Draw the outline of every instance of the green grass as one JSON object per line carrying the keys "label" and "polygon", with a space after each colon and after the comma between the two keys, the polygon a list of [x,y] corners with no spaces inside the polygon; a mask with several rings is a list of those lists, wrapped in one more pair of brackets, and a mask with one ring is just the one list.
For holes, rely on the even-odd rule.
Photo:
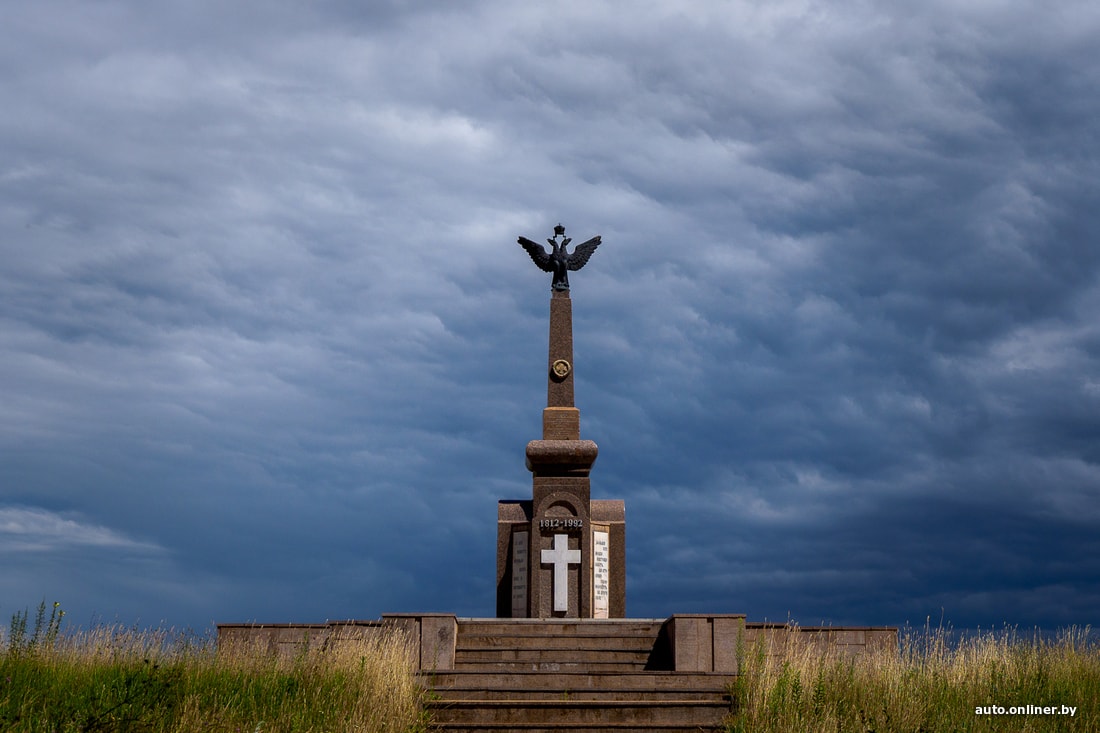
{"label": "green grass", "polygon": [[[728,730],[740,733],[807,731],[837,733],[972,731],[1100,731],[1100,647],[1085,629],[1069,629],[1053,640],[1020,637],[1013,629],[953,641],[949,631],[926,629],[920,632],[903,634],[898,649],[882,650],[858,657],[797,642],[797,633],[786,634],[786,641],[769,650],[763,642],[741,652],[741,675],[732,687],[737,709]],[[1076,715],[1008,714],[1010,707],[1028,705],[1076,708]],[[978,714],[977,707],[1000,706],[1005,714]]]}
{"label": "green grass", "polygon": [[172,732],[215,731],[257,733],[344,731],[399,732],[423,730],[425,723],[405,640],[395,633],[354,644],[342,643],[337,650],[310,650],[293,659],[282,659],[259,648],[217,649],[212,640],[164,631],[142,631],[105,627],[69,635],[61,631],[61,613],[56,605],[48,618],[41,606],[33,629],[28,629],[27,614],[16,614],[0,664],[0,730],[16,732]]}

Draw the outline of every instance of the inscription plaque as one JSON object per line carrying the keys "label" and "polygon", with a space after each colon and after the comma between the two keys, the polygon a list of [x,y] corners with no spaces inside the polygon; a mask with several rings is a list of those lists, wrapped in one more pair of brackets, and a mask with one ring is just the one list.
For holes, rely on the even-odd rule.
{"label": "inscription plaque", "polygon": [[528,543],[529,533],[525,531],[518,531],[512,533],[512,570],[511,617],[516,618],[528,617]]}
{"label": "inscription plaque", "polygon": [[609,531],[593,531],[593,618],[604,619],[609,618],[610,572]]}

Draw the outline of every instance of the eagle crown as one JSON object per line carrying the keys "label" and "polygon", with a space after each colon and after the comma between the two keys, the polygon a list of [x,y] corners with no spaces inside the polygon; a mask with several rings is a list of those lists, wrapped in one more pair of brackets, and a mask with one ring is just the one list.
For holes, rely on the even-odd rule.
{"label": "eagle crown", "polygon": [[[565,253],[565,247],[571,242],[571,238],[564,236],[565,230],[564,226],[560,224],[554,227],[555,236],[546,240],[552,247],[555,252]],[[562,240],[560,243],[556,240],[560,237]]]}

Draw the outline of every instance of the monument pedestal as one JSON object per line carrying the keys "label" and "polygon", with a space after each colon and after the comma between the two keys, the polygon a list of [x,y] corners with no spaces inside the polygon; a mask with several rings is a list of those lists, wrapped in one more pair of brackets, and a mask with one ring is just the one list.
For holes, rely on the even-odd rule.
{"label": "monument pedestal", "polygon": [[[561,531],[557,525],[574,519],[574,515],[554,512],[539,519],[531,499],[498,502],[497,583],[497,617],[505,618],[625,618],[625,506],[622,500],[596,500],[589,503],[587,514],[573,531]],[[566,593],[565,609],[555,609],[555,592]],[[556,554],[556,544],[577,555]],[[562,566],[566,575],[556,575]]]}

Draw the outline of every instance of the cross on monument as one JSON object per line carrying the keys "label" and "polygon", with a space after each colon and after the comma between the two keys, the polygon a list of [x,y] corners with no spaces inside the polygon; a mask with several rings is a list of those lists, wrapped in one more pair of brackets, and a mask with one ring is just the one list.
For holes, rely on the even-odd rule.
{"label": "cross on monument", "polygon": [[568,550],[568,534],[555,534],[553,548],[541,550],[541,563],[554,565],[553,594],[554,601],[553,606],[554,611],[568,611],[568,564],[581,564],[581,550]]}

